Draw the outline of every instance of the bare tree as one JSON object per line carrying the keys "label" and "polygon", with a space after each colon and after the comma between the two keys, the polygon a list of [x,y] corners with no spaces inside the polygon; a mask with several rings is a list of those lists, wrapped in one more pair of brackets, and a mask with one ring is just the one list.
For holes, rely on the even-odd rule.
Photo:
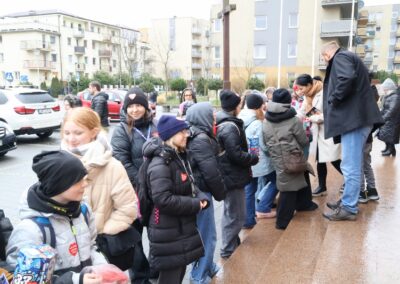
{"label": "bare tree", "polygon": [[165,45],[159,35],[158,32],[156,38],[152,40],[152,51],[157,55],[158,59],[158,61],[162,64],[163,68],[166,85],[166,92],[168,93],[169,88],[170,70],[170,61],[171,53],[172,49],[168,46],[165,46]]}
{"label": "bare tree", "polygon": [[251,78],[254,73],[255,67],[252,55],[247,49],[246,55],[239,60],[234,60],[234,65],[233,70],[235,73],[237,80],[234,80],[237,82],[233,82],[235,87],[235,90],[240,93],[244,91],[246,87],[247,83]]}

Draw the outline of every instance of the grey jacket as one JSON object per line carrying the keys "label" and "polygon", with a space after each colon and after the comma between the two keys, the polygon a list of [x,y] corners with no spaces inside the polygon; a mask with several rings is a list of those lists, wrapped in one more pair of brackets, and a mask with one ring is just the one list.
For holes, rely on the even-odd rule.
{"label": "grey jacket", "polygon": [[[80,214],[79,218],[71,219],[77,232],[76,236],[73,235],[71,228],[69,219],[64,216],[48,213],[42,213],[29,208],[27,201],[26,192],[21,199],[20,213],[21,222],[16,226],[11,235],[6,249],[7,257],[7,263],[14,267],[16,266],[19,250],[23,247],[27,246],[44,244],[43,235],[38,225],[31,220],[35,217],[47,217],[54,229],[56,237],[57,260],[54,275],[61,275],[67,272],[72,272],[72,283],[79,283],[79,273],[81,269],[81,264],[94,265],[107,263],[103,255],[96,251],[95,239],[97,235],[94,216],[89,208],[89,226],[86,224],[84,216]],[[70,251],[70,246],[76,242],[80,251],[74,255]]]}

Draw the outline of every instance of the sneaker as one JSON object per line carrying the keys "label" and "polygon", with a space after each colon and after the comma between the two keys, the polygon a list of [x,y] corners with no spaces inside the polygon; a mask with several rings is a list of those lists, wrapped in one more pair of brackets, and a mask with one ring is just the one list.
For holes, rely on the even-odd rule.
{"label": "sneaker", "polygon": [[341,202],[340,198],[338,201],[334,202],[328,202],[326,203],[327,207],[331,209],[331,210],[335,210],[340,207],[341,203]]}
{"label": "sneaker", "polygon": [[272,212],[263,213],[265,212],[256,212],[256,216],[258,219],[269,218],[275,218],[276,216],[276,212],[274,211],[270,211]]}
{"label": "sneaker", "polygon": [[343,193],[344,191],[345,184],[342,184],[341,188],[339,190],[340,193]]}
{"label": "sneaker", "polygon": [[327,190],[326,187],[323,187],[319,186],[312,192],[312,196],[316,197],[325,195],[327,194]]}
{"label": "sneaker", "polygon": [[376,201],[380,199],[380,198],[376,189],[377,188],[373,188],[367,187],[367,194],[368,200],[371,200]]}
{"label": "sneaker", "polygon": [[364,204],[368,203],[368,192],[367,190],[363,191],[360,190],[360,192],[358,202]]}
{"label": "sneaker", "polygon": [[341,206],[337,208],[337,209],[330,213],[323,213],[323,216],[329,220],[332,221],[344,221],[348,220],[351,221],[355,221],[356,219],[356,215],[352,213],[345,210],[343,206]]}

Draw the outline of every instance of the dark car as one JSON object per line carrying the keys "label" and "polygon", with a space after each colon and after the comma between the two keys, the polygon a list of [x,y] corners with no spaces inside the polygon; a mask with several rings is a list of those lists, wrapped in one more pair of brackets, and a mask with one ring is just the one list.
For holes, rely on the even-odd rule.
{"label": "dark car", "polygon": [[6,123],[4,121],[0,121],[0,157],[4,156],[7,152],[16,149],[16,136],[13,131],[11,127]]}

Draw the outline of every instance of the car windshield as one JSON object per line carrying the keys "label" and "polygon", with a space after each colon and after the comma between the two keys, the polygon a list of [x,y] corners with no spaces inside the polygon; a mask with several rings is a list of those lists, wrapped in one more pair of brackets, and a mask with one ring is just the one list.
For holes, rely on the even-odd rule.
{"label": "car windshield", "polygon": [[55,100],[49,93],[45,92],[31,92],[27,93],[19,93],[15,95],[16,98],[23,103],[26,104],[44,103],[49,102],[54,102]]}

